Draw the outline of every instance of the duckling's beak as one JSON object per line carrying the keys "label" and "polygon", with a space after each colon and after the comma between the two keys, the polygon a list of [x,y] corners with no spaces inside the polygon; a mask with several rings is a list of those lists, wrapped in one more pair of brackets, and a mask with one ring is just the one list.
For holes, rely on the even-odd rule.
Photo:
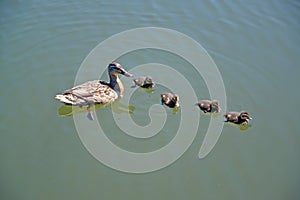
{"label": "duckling's beak", "polygon": [[132,77],[133,75],[126,71],[127,70],[121,69],[121,74],[127,77]]}
{"label": "duckling's beak", "polygon": [[248,122],[253,119],[250,117],[249,118],[245,120]]}

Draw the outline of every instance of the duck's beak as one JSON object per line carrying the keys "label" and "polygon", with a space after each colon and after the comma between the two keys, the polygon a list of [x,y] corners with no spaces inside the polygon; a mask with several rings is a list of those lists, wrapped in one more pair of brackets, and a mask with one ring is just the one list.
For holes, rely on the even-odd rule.
{"label": "duck's beak", "polygon": [[249,118],[245,120],[248,122],[253,119],[250,117]]}
{"label": "duck's beak", "polygon": [[121,72],[121,74],[127,77],[132,77],[133,75],[126,71],[127,70],[122,69]]}

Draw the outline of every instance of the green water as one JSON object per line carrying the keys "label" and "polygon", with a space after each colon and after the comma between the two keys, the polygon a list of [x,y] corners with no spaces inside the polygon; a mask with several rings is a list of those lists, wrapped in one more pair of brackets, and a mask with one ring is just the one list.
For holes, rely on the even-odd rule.
{"label": "green water", "polygon": [[[177,199],[279,199],[299,199],[300,175],[300,139],[297,118],[299,111],[300,59],[298,54],[300,50],[300,3],[296,1],[180,1],[176,2],[164,1],[131,1],[127,3],[118,0],[108,1],[26,1],[28,2],[2,0],[0,4],[0,81],[1,85],[0,144],[0,199]],[[98,44],[114,34],[133,28],[151,26],[168,28],[184,33],[198,42],[207,50],[220,70],[225,86],[227,98],[227,110],[248,110],[253,117],[250,128],[242,132],[239,127],[225,124],[221,137],[209,155],[200,161],[197,156],[209,122],[209,115],[201,115],[198,133],[192,145],[175,163],[161,170],[145,174],[128,174],[111,169],[93,158],[82,144],[75,128],[73,117],[58,117],[58,110],[61,104],[54,99],[55,94],[73,86],[77,70],[88,53]],[[168,118],[166,126],[160,134],[146,140],[134,139],[122,133],[116,125],[108,120],[111,115],[111,108],[107,107],[96,112],[97,116],[102,119],[109,138],[116,144],[130,151],[145,152],[154,150],[167,144],[174,136],[173,132],[177,130],[180,111],[176,114],[167,109]],[[153,62],[162,63],[175,68],[186,67],[181,72],[188,77],[199,99],[210,97],[208,91],[202,78],[191,70],[188,63],[174,55],[153,50],[142,50],[120,57],[118,61],[129,68],[140,64]],[[167,89],[159,85],[156,91],[150,94],[138,89],[134,94],[130,102],[134,106],[133,119],[142,126],[149,124],[148,110],[150,104],[159,103],[159,93]],[[124,78],[123,82],[131,82]]]}

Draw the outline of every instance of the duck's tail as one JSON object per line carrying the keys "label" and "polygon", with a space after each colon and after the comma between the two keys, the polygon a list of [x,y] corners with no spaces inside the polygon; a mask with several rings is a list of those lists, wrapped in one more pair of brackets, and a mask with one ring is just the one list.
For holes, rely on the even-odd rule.
{"label": "duck's tail", "polygon": [[64,103],[74,105],[75,101],[74,97],[71,95],[65,95],[59,94],[55,96],[55,100],[56,99]]}

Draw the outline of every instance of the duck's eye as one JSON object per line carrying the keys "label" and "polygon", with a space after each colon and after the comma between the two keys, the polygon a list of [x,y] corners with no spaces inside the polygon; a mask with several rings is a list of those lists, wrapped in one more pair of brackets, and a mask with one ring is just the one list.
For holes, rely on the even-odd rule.
{"label": "duck's eye", "polygon": [[122,71],[122,69],[118,67],[115,67],[114,69],[119,72],[121,73]]}
{"label": "duck's eye", "polygon": [[242,114],[242,118],[247,119],[245,118],[249,118],[249,115],[247,114]]}
{"label": "duck's eye", "polygon": [[112,67],[110,68],[117,71],[120,70],[116,65],[112,64],[110,67]]}

